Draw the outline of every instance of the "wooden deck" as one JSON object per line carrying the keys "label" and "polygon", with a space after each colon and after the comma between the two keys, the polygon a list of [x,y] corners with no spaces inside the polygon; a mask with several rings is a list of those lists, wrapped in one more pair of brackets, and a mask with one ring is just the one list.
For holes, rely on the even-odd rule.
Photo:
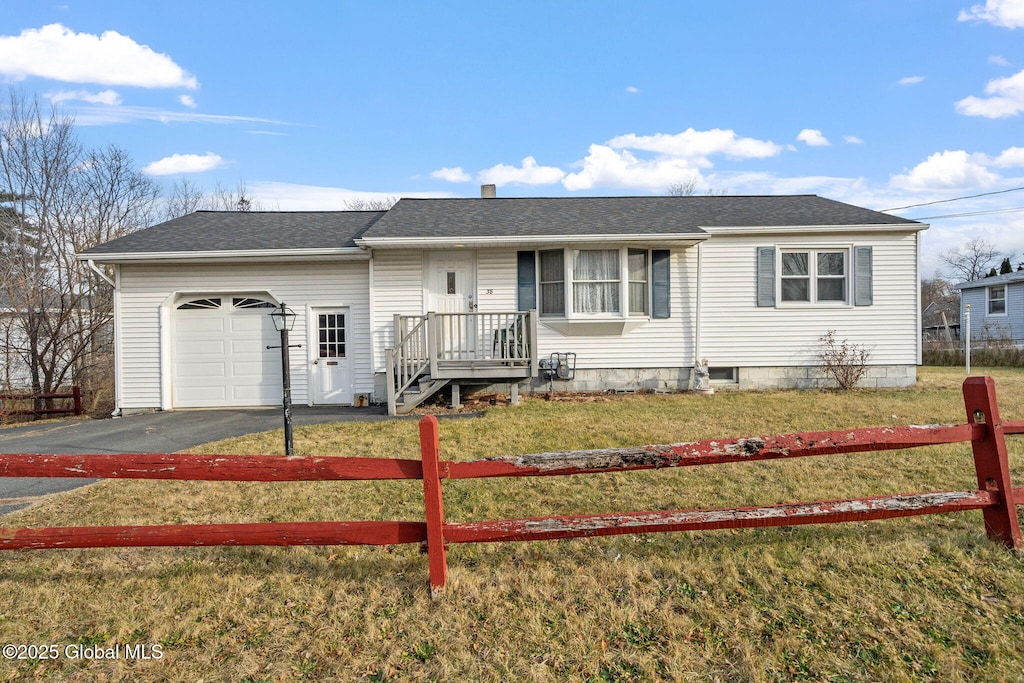
{"label": "wooden deck", "polygon": [[535,376],[538,372],[536,347],[537,329],[537,316],[535,311],[523,312],[452,313],[405,316],[394,316],[394,347],[387,350],[386,364],[389,414],[394,415],[408,412],[448,384],[466,382],[519,381]]}

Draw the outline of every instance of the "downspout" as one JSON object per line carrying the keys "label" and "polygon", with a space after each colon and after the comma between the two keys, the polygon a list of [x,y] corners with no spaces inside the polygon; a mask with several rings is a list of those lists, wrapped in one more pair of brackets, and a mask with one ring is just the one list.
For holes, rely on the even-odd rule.
{"label": "downspout", "polygon": [[116,290],[117,286],[114,280],[111,279],[98,267],[93,259],[87,259],[87,266],[103,280]]}
{"label": "downspout", "polygon": [[120,297],[120,267],[115,264],[115,280],[108,277],[97,265],[93,259],[87,259],[86,264],[91,270],[114,289],[113,296],[114,352],[115,392],[115,407],[110,416],[116,418],[122,416],[121,404],[122,390],[122,374],[120,366],[121,332]]}
{"label": "downspout", "polygon": [[114,330],[114,361],[115,383],[115,407],[110,416],[116,418],[123,415],[121,406],[123,398],[123,374],[121,365],[123,344],[122,339],[121,287],[121,274],[120,265],[114,265],[114,271],[115,277],[113,298]]}

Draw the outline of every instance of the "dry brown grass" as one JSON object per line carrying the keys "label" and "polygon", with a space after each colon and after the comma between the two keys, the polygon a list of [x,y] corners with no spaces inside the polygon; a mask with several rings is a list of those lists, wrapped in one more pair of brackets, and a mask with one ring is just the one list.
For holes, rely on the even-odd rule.
{"label": "dry brown grass", "polygon": [[[449,591],[439,602],[428,599],[426,558],[414,547],[141,549],[25,552],[0,555],[0,642],[58,644],[161,643],[165,657],[156,661],[0,661],[11,680],[440,681],[1024,681],[1024,563],[985,538],[979,512],[889,522],[547,542],[451,546]],[[729,393],[700,396],[635,396],[582,404],[527,401],[517,407],[494,409],[481,418],[442,420],[442,456],[453,458],[864,426],[964,421],[956,369],[925,368],[917,388],[893,391]],[[964,446],[655,472],[523,480],[460,481],[445,485],[446,515],[454,521],[566,513],[729,506],[975,486],[969,448]],[[7,517],[5,526],[343,519],[422,519],[419,482],[389,482],[283,485],[108,481]],[[295,439],[298,453],[415,457],[418,451],[415,421],[300,427]],[[993,369],[1005,419],[1024,419],[1024,370]],[[280,452],[281,431],[211,444],[207,452]],[[1012,437],[1014,481],[1024,485],[1024,438]]]}

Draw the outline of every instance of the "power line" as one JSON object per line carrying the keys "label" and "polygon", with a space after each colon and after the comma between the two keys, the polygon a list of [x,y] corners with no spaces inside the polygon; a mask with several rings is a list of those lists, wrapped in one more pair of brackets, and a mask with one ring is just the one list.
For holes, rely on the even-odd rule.
{"label": "power line", "polygon": [[950,214],[916,218],[912,220],[921,221],[934,220],[948,218],[953,218],[968,217],[986,215],[1024,211],[1024,207],[1011,207],[1013,208],[997,209],[982,211],[968,212],[956,214]]}
{"label": "power line", "polygon": [[883,209],[880,211],[888,212],[933,205],[938,204],[964,200],[1007,193],[1024,190],[1023,186],[1009,189],[978,194],[928,202],[898,207]]}

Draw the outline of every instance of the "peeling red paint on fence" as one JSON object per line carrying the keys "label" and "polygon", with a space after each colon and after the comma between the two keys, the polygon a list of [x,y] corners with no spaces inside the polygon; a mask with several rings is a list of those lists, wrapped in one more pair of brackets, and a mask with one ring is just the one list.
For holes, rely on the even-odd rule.
{"label": "peeling red paint on fence", "polygon": [[[0,455],[0,477],[83,477],[263,482],[422,479],[426,521],[362,521],[0,529],[0,549],[238,545],[381,545],[421,543],[428,554],[431,595],[440,595],[447,581],[447,543],[531,541],[624,534],[854,522],[982,509],[988,537],[1010,548],[1024,549],[1016,507],[1024,504],[1024,488],[1011,485],[1005,434],[1024,434],[1024,421],[1001,422],[992,378],[968,378],[963,388],[968,423],[959,425],[894,426],[610,449],[556,452],[461,461],[441,461],[438,419],[429,415],[420,422],[420,459],[152,454],[108,455]],[[453,524],[444,522],[443,484],[446,479],[566,475],[668,468],[898,449],[969,442],[973,452],[979,490],[910,493],[865,498],[724,509],[651,511],[501,520]]]}

